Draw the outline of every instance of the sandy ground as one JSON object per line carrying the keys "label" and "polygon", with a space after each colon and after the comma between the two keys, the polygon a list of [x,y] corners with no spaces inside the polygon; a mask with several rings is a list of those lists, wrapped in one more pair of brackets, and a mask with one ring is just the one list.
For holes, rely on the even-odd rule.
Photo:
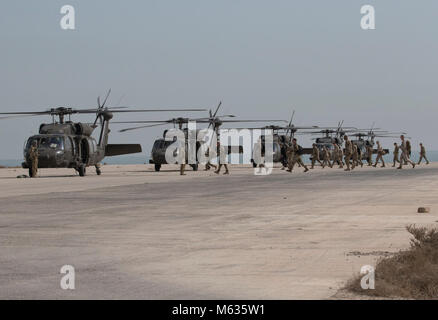
{"label": "sandy ground", "polygon": [[[27,173],[22,169],[0,169],[0,298],[54,299],[111,299],[115,298],[154,299],[331,299],[349,278],[365,264],[372,264],[383,254],[408,247],[410,235],[404,230],[407,224],[430,225],[438,221],[438,163],[412,169],[396,170],[392,168],[363,168],[348,173],[338,169],[316,169],[305,175],[300,167],[292,174],[276,169],[270,176],[254,176],[252,168],[246,166],[233,167],[230,176],[218,176],[211,172],[188,172],[187,176],[179,176],[176,167],[166,166],[163,172],[157,173],[148,165],[103,166],[103,176],[96,176],[92,169],[86,177],[76,176],[73,170],[43,169],[38,179],[16,179],[18,175]],[[60,268],[65,264],[74,265],[76,273],[76,290],[60,289]],[[419,206],[431,206],[431,213],[419,215],[416,211]]]}

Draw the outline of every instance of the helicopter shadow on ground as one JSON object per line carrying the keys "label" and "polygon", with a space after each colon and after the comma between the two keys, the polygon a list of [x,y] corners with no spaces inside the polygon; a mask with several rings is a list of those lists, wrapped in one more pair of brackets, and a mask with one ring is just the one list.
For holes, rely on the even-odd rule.
{"label": "helicopter shadow on ground", "polygon": [[27,175],[23,176],[20,175],[16,176],[12,176],[0,177],[0,180],[4,180],[21,179],[25,180],[28,179],[35,179],[54,178],[66,178],[75,177],[79,177],[79,175],[77,174],[72,174],[70,175],[49,175],[45,176],[43,175],[36,178],[31,178],[28,176]]}

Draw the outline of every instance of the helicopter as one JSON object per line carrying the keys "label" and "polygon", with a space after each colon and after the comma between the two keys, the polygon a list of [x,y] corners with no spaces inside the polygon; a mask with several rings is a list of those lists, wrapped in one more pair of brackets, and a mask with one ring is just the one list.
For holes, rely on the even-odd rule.
{"label": "helicopter", "polygon": [[[187,140],[188,138],[189,129],[187,128],[187,124],[191,121],[208,124],[207,129],[196,130],[196,138],[201,130],[205,131],[212,128],[215,133],[217,138],[219,138],[219,129],[222,124],[227,123],[252,122],[263,122],[268,121],[277,122],[282,122],[285,120],[232,120],[228,118],[235,118],[235,115],[230,114],[222,115],[218,115],[218,112],[222,104],[221,100],[213,113],[210,108],[208,117],[198,118],[176,118],[167,120],[141,121],[114,122],[117,123],[146,124],[144,125],[119,130],[119,132],[124,132],[137,129],[172,124],[174,125],[174,129],[168,129],[163,132],[163,137],[155,140],[151,152],[149,163],[154,165],[155,171],[160,171],[162,165],[167,164],[165,157],[167,148],[175,142],[175,138],[171,139],[165,137],[174,130],[177,131],[175,127],[177,125],[179,130],[183,131]],[[196,154],[202,146],[207,150],[208,146],[213,144],[213,138],[205,136],[196,143]],[[228,146],[227,154],[234,152],[239,153],[243,153],[243,148],[240,146],[236,148],[235,146]],[[198,162],[190,165],[194,171],[198,171]],[[186,149],[186,156],[188,153]],[[207,140],[211,140],[208,143]]]}
{"label": "helicopter", "polygon": [[[399,138],[395,135],[401,134],[406,135],[406,132],[391,132],[379,130],[371,130],[367,132],[358,132],[350,135],[356,138],[351,140],[353,144],[357,146],[359,154],[362,156],[362,159],[368,159],[368,154],[367,150],[368,146],[373,147],[375,143],[374,140],[376,138]],[[390,149],[383,149],[384,154],[388,154]],[[377,154],[377,149],[373,149],[373,154]],[[368,139],[363,139],[366,137]]]}
{"label": "helicopter", "polygon": [[[42,123],[39,127],[39,133],[28,138],[24,146],[24,161],[21,167],[29,169],[29,176],[33,178],[32,162],[29,158],[29,152],[32,145],[36,142],[38,150],[38,168],[73,168],[82,176],[86,176],[86,168],[94,165],[97,175],[101,175],[100,162],[106,157],[143,152],[140,144],[109,144],[108,141],[110,131],[109,122],[113,117],[113,113],[142,112],[163,112],[186,111],[205,111],[205,109],[151,109],[131,110],[126,107],[119,107],[113,108],[105,106],[111,91],[110,89],[101,105],[100,97],[97,98],[97,109],[79,109],[68,107],[59,107],[37,112],[2,112],[0,115],[7,115],[1,119],[7,119],[15,117],[50,115],[52,118],[52,123]],[[71,122],[71,115],[75,114],[95,114],[95,118],[94,123]],[[97,141],[92,135],[95,129],[100,126],[100,132]]]}
{"label": "helicopter", "polygon": [[[319,129],[319,126],[295,126],[293,123],[293,119],[295,114],[295,110],[293,110],[291,118],[289,122],[286,126],[269,125],[264,127],[258,128],[249,128],[254,129],[271,130],[273,134],[273,155],[272,159],[275,164],[281,162],[284,166],[287,162],[286,150],[283,146],[291,144],[292,140],[295,136],[296,133],[300,130]],[[260,145],[261,151],[264,154],[265,146],[265,135],[261,134],[260,139],[256,143]],[[303,154],[311,154],[312,149],[307,148],[303,148]],[[254,168],[258,166],[258,165],[254,159],[256,157],[253,155],[251,162]]]}
{"label": "helicopter", "polygon": [[328,149],[331,154],[334,149],[333,143],[337,145],[342,149],[343,141],[342,137],[348,133],[352,133],[357,131],[359,129],[352,127],[343,127],[343,122],[345,121],[340,121],[337,127],[333,128],[334,127],[328,127],[323,129],[319,131],[309,132],[305,133],[324,135],[319,137],[314,138],[316,147],[319,149],[320,153],[322,153],[325,147]]}
{"label": "helicopter", "polygon": [[[254,151],[259,150],[263,155],[265,151],[266,131],[269,130],[273,134],[272,144],[273,152],[272,156],[272,160],[275,164],[281,162],[284,166],[287,161],[286,150],[285,145],[290,145],[295,135],[299,130],[318,129],[321,127],[317,126],[296,126],[293,124],[293,120],[295,113],[295,109],[292,113],[291,118],[289,122],[286,126],[270,125],[262,127],[246,128],[241,129],[258,130],[263,130],[263,132],[255,143],[255,147]],[[255,159],[257,155],[253,154],[251,161],[254,168],[259,165]],[[303,148],[303,154],[310,154],[312,149],[307,148]],[[283,121],[287,123],[287,121]]]}

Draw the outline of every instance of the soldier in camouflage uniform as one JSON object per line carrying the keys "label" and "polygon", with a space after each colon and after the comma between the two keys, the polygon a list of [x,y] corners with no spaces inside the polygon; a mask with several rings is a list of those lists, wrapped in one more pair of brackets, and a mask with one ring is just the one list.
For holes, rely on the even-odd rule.
{"label": "soldier in camouflage uniform", "polygon": [[382,163],[382,166],[380,167],[385,167],[385,163],[383,158],[384,152],[382,147],[379,141],[377,141],[377,154],[376,161],[374,165],[376,168],[379,161],[379,159]]}
{"label": "soldier in camouflage uniform", "polygon": [[331,169],[332,167],[332,165],[330,159],[330,153],[327,147],[325,145],[323,148],[323,161],[322,168],[324,168],[327,164]]}
{"label": "soldier in camouflage uniform", "polygon": [[373,152],[374,152],[373,148],[371,144],[368,144],[366,148],[367,156],[367,158],[368,166],[372,166],[372,161],[373,163],[372,157],[373,159]]}
{"label": "soldier in camouflage uniform", "polygon": [[299,164],[305,168],[304,172],[305,172],[309,171],[308,167],[304,164],[301,158],[302,147],[297,144],[297,140],[294,138],[292,141],[292,145],[288,148],[287,152],[288,162],[288,172],[292,172],[294,166],[299,163]]}
{"label": "soldier in camouflage uniform", "polygon": [[38,171],[38,150],[37,141],[33,140],[32,144],[29,151],[29,158],[31,167],[30,168],[30,176],[33,177],[37,177]]}
{"label": "soldier in camouflage uniform", "polygon": [[426,151],[424,146],[421,142],[420,145],[420,157],[418,162],[418,166],[421,162],[423,158],[426,162],[426,164],[429,164],[429,161],[426,156]]}
{"label": "soldier in camouflage uniform", "polygon": [[339,147],[339,154],[340,168],[343,168],[344,162],[343,160],[344,156],[344,152],[341,146],[337,146]]}
{"label": "soldier in camouflage uniform", "polygon": [[401,135],[400,137],[401,141],[400,150],[401,150],[400,163],[399,167],[396,168],[398,169],[402,169],[404,163],[410,163],[414,169],[415,167],[415,163],[414,163],[409,159],[408,154],[407,142],[404,137],[404,135]]}
{"label": "soldier in camouflage uniform", "polygon": [[358,155],[359,157],[357,145],[356,144],[352,144],[352,161],[354,166],[358,166],[359,164]]}
{"label": "soldier in camouflage uniform", "polygon": [[332,168],[336,162],[337,163],[339,164],[339,168],[343,168],[342,154],[342,150],[341,149],[338,145],[337,143],[333,143],[333,148],[334,146],[333,153],[333,157]]}
{"label": "soldier in camouflage uniform", "polygon": [[285,170],[285,169],[287,166],[287,155],[288,143],[287,143],[285,138],[283,137],[281,137],[280,142],[281,160],[282,167],[281,170]]}
{"label": "soldier in camouflage uniform", "polygon": [[311,169],[314,169],[314,165],[317,160],[322,167],[323,165],[323,164],[320,159],[320,155],[319,150],[316,144],[314,143],[312,146],[312,162]]}
{"label": "soldier in camouflage uniform", "polygon": [[217,143],[217,150],[219,158],[218,159],[218,169],[215,171],[213,171],[217,174],[219,174],[222,166],[224,166],[225,170],[224,174],[229,174],[229,170],[226,161],[227,154],[225,148],[222,146],[221,145],[219,141]]}
{"label": "soldier in camouflage uniform", "polygon": [[400,162],[399,157],[399,147],[397,143],[394,143],[393,158],[393,166],[391,167],[395,167],[397,162],[398,163]]}
{"label": "soldier in camouflage uniform", "polygon": [[179,152],[179,159],[178,161],[180,165],[180,175],[187,175],[185,174],[186,160],[186,151],[185,153],[186,147],[185,149],[184,142],[181,147],[180,145]]}
{"label": "soldier in camouflage uniform", "polygon": [[[346,171],[350,171],[350,167],[351,163],[350,162],[352,158],[353,152],[353,148],[352,143],[349,139],[347,135],[344,135],[345,146],[345,150],[344,155],[345,153],[345,163],[347,167],[345,170]],[[352,171],[355,167],[354,161],[351,168]]]}
{"label": "soldier in camouflage uniform", "polygon": [[208,148],[205,154],[205,155],[207,158],[207,164],[206,162],[204,171],[206,171],[210,170],[211,167],[214,167],[215,171],[217,168],[217,166],[211,163],[210,160],[213,157],[213,154],[211,154],[212,157],[210,157],[210,155],[211,146],[208,146]]}

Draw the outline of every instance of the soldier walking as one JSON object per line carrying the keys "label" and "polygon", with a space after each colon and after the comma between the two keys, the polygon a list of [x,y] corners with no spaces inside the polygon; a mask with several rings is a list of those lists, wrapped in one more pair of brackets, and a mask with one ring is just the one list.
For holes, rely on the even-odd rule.
{"label": "soldier walking", "polygon": [[288,148],[286,140],[284,137],[281,137],[280,143],[281,157],[281,162],[282,166],[281,170],[285,170],[285,169],[287,166],[287,150]]}
{"label": "soldier walking", "polygon": [[372,166],[373,159],[372,161],[372,159],[374,150],[373,149],[372,145],[370,144],[368,144],[366,148],[367,156],[367,158],[368,166]]}
{"label": "soldier walking", "polygon": [[227,154],[224,147],[221,145],[219,141],[217,143],[218,160],[218,167],[216,171],[213,171],[217,174],[219,174],[222,166],[224,166],[225,170],[224,175],[225,175],[229,174],[229,170],[226,161],[227,163]]}
{"label": "soldier walking", "polygon": [[343,168],[342,154],[342,150],[341,149],[338,145],[337,143],[333,143],[333,161],[331,167],[333,167],[336,162],[339,166],[339,168]]}
{"label": "soldier walking", "polygon": [[288,148],[287,152],[288,160],[288,172],[292,172],[293,168],[295,164],[299,164],[305,168],[304,172],[305,172],[309,171],[308,167],[303,163],[302,158],[301,160],[302,147],[297,144],[297,141],[295,137],[292,141],[292,145]]}
{"label": "soldier walking", "polygon": [[420,144],[420,158],[418,162],[418,166],[424,158],[425,162],[426,160],[426,164],[429,164],[429,161],[426,156],[426,151],[424,146],[421,142]]}
{"label": "soldier walking", "polygon": [[412,162],[408,157],[408,153],[407,144],[404,135],[402,135],[400,136],[401,142],[400,146],[401,154],[400,159],[400,163],[399,167],[396,168],[401,170],[404,163],[410,163],[414,169],[415,167],[415,163]]}
{"label": "soldier walking", "polygon": [[330,154],[328,149],[325,145],[323,148],[323,159],[322,168],[323,168],[327,165],[332,168],[332,165],[330,159]]}
{"label": "soldier walking", "polygon": [[361,148],[357,147],[358,159],[358,165],[359,163],[361,167],[363,167],[363,163],[362,158],[363,160],[363,154]]}
{"label": "soldier walking", "polygon": [[343,168],[344,162],[343,160],[344,154],[343,150],[341,146],[338,146],[339,150],[338,153],[339,151],[339,158],[340,168]]}
{"label": "soldier walking", "polygon": [[353,148],[352,143],[349,139],[347,135],[344,135],[345,146],[345,150],[344,155],[345,153],[345,163],[347,167],[345,170],[346,171],[354,170],[355,166],[354,161],[350,170],[350,163],[352,156],[353,152]]}
{"label": "soldier walking", "polygon": [[393,166],[391,167],[395,167],[397,165],[395,164],[400,162],[399,155],[399,147],[397,143],[394,143],[393,158]]}
{"label": "soldier walking", "polygon": [[212,157],[213,159],[213,155],[211,151],[211,146],[208,146],[207,150],[205,154],[205,155],[207,159],[207,164],[206,162],[204,171],[209,171],[211,167],[214,167],[215,171],[217,168],[217,166],[211,163],[210,160]]}
{"label": "soldier walking", "polygon": [[379,141],[377,141],[377,156],[376,161],[374,165],[374,167],[376,167],[380,159],[381,163],[382,161],[382,166],[380,167],[385,167],[385,163],[383,158],[384,152],[382,147]]}
{"label": "soldier walking", "polygon": [[353,148],[352,159],[353,165],[356,166],[354,167],[359,166],[359,157],[358,148],[356,144],[353,144],[352,147]]}
{"label": "soldier walking", "polygon": [[312,162],[311,169],[314,169],[314,165],[317,160],[322,167],[323,165],[323,164],[320,159],[320,155],[319,150],[316,144],[314,143],[313,142],[312,149]]}
{"label": "soldier walking", "polygon": [[37,177],[38,171],[38,155],[39,157],[37,141],[35,139],[32,143],[32,144],[29,151],[29,158],[31,166],[29,171],[30,175],[31,178]]}
{"label": "soldier walking", "polygon": [[180,165],[180,175],[187,175],[185,174],[186,160],[186,147],[184,142],[183,142],[179,145],[178,154],[178,162]]}

